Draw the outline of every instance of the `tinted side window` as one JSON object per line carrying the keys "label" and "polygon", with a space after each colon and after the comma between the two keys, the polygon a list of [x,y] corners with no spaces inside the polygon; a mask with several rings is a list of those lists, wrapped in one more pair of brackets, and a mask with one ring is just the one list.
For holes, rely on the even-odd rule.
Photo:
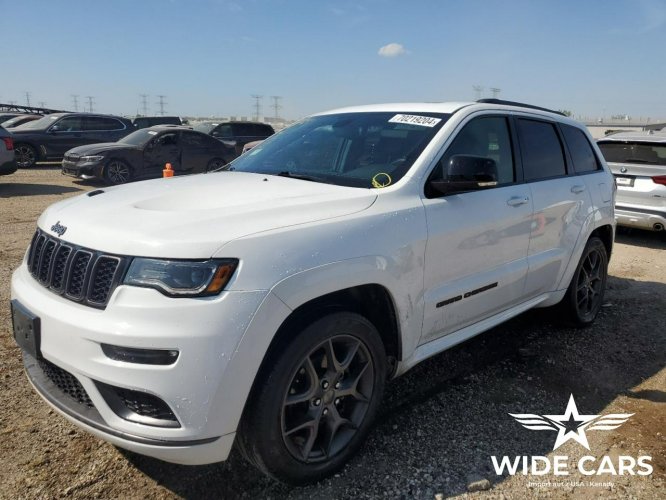
{"label": "tinted side window", "polygon": [[124,126],[120,121],[113,118],[97,117],[83,117],[82,120],[83,126],[83,130],[90,131],[103,131],[120,130],[124,128]]}
{"label": "tinted side window", "polygon": [[561,128],[570,153],[573,161],[574,169],[577,173],[581,173],[599,170],[599,163],[595,154],[585,134],[580,130],[571,126],[562,124]]}
{"label": "tinted side window", "polygon": [[527,119],[518,119],[517,124],[521,148],[525,181],[531,181],[558,176],[562,176],[566,174],[565,160],[560,141],[554,124],[546,122]]}
{"label": "tinted side window", "polygon": [[273,131],[271,127],[267,125],[261,124],[255,124],[254,126],[253,135],[256,136],[263,137],[267,137],[273,134]]}
{"label": "tinted side window", "polygon": [[182,142],[184,146],[195,147],[197,148],[206,146],[206,144],[203,137],[198,135],[198,134],[186,132],[182,134]]}
{"label": "tinted side window", "polygon": [[452,157],[456,155],[466,155],[484,157],[494,160],[497,166],[497,181],[499,185],[515,182],[514,167],[514,162],[509,130],[506,117],[491,116],[473,119],[460,131],[437,165],[432,178],[437,179],[445,179],[448,165]]}
{"label": "tinted side window", "polygon": [[232,133],[231,125],[229,124],[221,124],[211,132],[211,135],[215,137],[226,138],[230,138],[233,136]]}
{"label": "tinted side window", "polygon": [[234,124],[232,125],[234,136],[238,137],[253,136],[253,128],[254,128],[252,124]]}
{"label": "tinted side window", "polygon": [[69,116],[64,118],[63,118],[54,124],[52,130],[62,132],[73,132],[82,131],[81,118],[77,116]]}

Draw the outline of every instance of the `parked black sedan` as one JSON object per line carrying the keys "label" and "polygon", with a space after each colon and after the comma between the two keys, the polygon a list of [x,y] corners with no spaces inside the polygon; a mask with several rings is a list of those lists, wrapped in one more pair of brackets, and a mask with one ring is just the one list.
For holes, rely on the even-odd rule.
{"label": "parked black sedan", "polygon": [[160,177],[167,162],[171,164],[176,175],[206,172],[221,167],[235,157],[234,150],[208,135],[183,126],[159,125],[138,130],[114,143],[103,143],[77,147],[66,152],[62,164],[62,174],[85,179],[96,178],[101,179],[108,184],[120,184],[140,179]]}

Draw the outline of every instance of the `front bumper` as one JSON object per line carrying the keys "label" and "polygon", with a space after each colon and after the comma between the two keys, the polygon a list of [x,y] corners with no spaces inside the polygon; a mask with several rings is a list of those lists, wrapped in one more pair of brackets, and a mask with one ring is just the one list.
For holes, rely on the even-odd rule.
{"label": "front bumper", "polygon": [[62,162],[62,174],[77,178],[84,178],[101,177],[103,165],[96,163],[81,163],[69,161],[65,158]]}
{"label": "front bumper", "polygon": [[[200,299],[171,299],[154,290],[124,286],[117,287],[104,311],[66,300],[43,287],[31,276],[24,262],[12,277],[12,297],[41,319],[41,355],[49,363],[73,376],[87,394],[91,404],[87,406],[73,399],[46,377],[38,362],[28,354],[24,356],[28,377],[39,394],[66,418],[95,435],[126,449],[175,463],[202,464],[225,460],[233,443],[237,420],[226,416],[225,409],[243,407],[245,401],[228,389],[219,390],[234,375],[227,370],[236,348],[268,291],[224,292],[219,296]],[[179,427],[147,425],[123,418],[100,390],[100,384],[148,394],[161,399],[178,419]],[[172,365],[151,365],[112,360],[101,349],[102,343],[140,349],[174,349],[179,351],[178,359]]]}
{"label": "front bumper", "polygon": [[666,226],[666,211],[660,207],[649,207],[632,205],[616,204],[615,209],[615,218],[618,225],[656,231],[664,230]]}

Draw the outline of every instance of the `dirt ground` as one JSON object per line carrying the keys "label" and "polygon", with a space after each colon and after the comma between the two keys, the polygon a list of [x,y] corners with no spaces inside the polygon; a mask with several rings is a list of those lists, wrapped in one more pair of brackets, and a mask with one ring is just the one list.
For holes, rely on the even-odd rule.
{"label": "dirt ground", "polygon": [[[178,466],[121,451],[79,430],[51,410],[31,388],[23,372],[19,349],[12,338],[9,306],[11,273],[19,264],[35,229],[36,219],[48,204],[96,187],[61,176],[57,168],[40,168],[0,178],[0,395],[0,498],[303,498],[440,498],[462,495],[498,498],[548,497],[553,498],[666,498],[666,238],[662,233],[619,232],[611,261],[609,287],[601,314],[593,327],[581,331],[560,326],[552,311],[534,310],[425,362],[388,386],[379,420],[360,453],[335,477],[305,488],[290,488],[265,478],[244,462],[235,451],[226,463],[195,467]],[[551,456],[567,455],[571,461],[590,454],[597,465],[606,454],[617,463],[618,456],[651,456],[652,475],[582,476],[573,465],[571,475],[563,478],[551,476],[495,475],[490,456]],[[572,393],[581,414],[634,413],[626,423],[614,431],[588,431],[589,451],[571,440],[553,453],[554,433],[524,430],[508,413],[562,414]],[[468,488],[483,490],[468,494]],[[551,485],[534,484],[550,480]]]}

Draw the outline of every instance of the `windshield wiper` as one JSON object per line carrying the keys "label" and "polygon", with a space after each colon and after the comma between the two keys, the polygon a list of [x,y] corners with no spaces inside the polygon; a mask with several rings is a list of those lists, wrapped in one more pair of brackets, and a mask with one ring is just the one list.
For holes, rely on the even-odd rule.
{"label": "windshield wiper", "polygon": [[274,175],[285,177],[309,181],[318,182],[326,182],[325,178],[305,174],[301,174],[288,171],[282,171]]}

